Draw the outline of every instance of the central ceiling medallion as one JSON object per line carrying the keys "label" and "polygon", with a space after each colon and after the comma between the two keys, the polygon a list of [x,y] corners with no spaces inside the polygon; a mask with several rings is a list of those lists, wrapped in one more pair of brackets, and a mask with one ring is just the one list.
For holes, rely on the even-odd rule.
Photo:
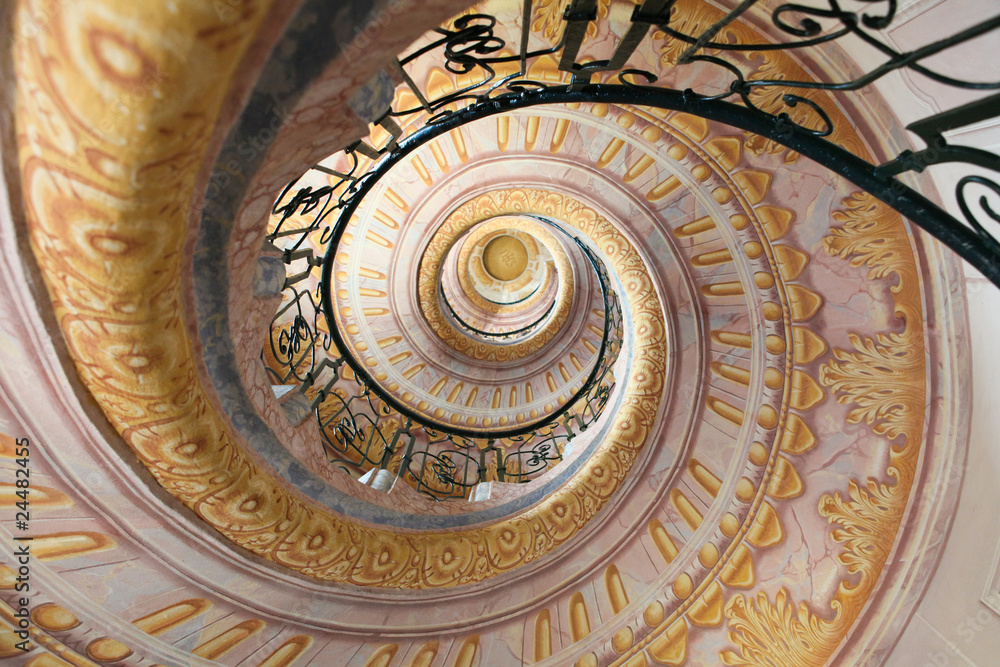
{"label": "central ceiling medallion", "polygon": [[486,246],[483,252],[482,259],[485,269],[489,275],[498,280],[505,282],[515,280],[523,273],[528,263],[528,253],[523,243],[512,236],[504,235],[492,239]]}

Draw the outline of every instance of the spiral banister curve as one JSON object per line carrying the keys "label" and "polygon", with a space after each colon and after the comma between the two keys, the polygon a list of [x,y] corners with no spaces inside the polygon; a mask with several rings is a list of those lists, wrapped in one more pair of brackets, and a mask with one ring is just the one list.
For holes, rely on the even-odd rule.
{"label": "spiral banister curve", "polygon": [[[269,340],[270,358],[278,363],[265,367],[278,385],[297,380],[297,390],[308,397],[332,463],[360,476],[373,470],[387,470],[411,484],[418,491],[436,499],[471,497],[474,486],[487,481],[488,471],[496,482],[526,483],[558,464],[571,440],[600,418],[614,387],[611,371],[625,342],[620,302],[604,263],[577,236],[566,236],[585,257],[599,283],[603,327],[597,353],[587,380],[554,410],[528,424],[489,430],[474,430],[432,420],[396,400],[351,353],[338,324],[330,295],[333,259],[343,248],[337,246],[352,212],[346,209],[320,241],[329,241],[324,256],[322,277],[312,290],[302,291],[303,273],[285,279],[286,302],[275,315]],[[312,216],[317,222],[326,218],[328,201],[316,204],[325,193],[302,188],[289,197],[283,195],[295,191],[292,183],[272,209],[278,216],[266,240],[273,245],[289,235],[283,224],[295,214]],[[440,287],[441,299],[464,332],[501,345],[510,338],[526,339],[548,318],[556,304],[553,299],[539,319],[522,329],[498,335],[471,329],[456,315]],[[308,251],[295,246],[283,251],[282,259],[289,264],[301,259],[313,264]],[[557,224],[538,219],[555,232],[565,234]],[[293,304],[296,309],[290,322],[287,316]]]}
{"label": "spiral banister curve", "polygon": [[[66,438],[34,460],[50,501],[36,509],[66,533],[36,536],[35,546],[69,566],[38,566],[38,650],[72,661],[159,663],[303,664],[567,665],[852,663],[889,652],[944,546],[965,451],[964,306],[959,262],[903,217],[925,226],[996,281],[995,184],[988,176],[967,176],[956,187],[964,225],[912,173],[952,159],[995,169],[997,157],[943,136],[996,115],[993,96],[909,125],[928,148],[901,151],[907,133],[878,92],[852,93],[898,69],[965,91],[997,88],[945,74],[934,58],[996,32],[996,18],[904,49],[879,40],[902,19],[891,0],[819,8],[748,1],[729,11],[699,0],[487,2],[461,14],[452,2],[409,3],[406,16],[346,2],[371,33],[331,42],[324,3],[247,2],[236,17],[220,21],[214,6],[178,0],[151,20],[125,2],[60,5],[56,22],[17,44],[18,128],[28,234],[57,316],[37,330],[60,327],[89,405],[99,405],[124,442],[114,452]],[[93,22],[165,73],[134,115],[109,114],[105,93],[125,84],[95,67],[128,64],[127,53],[62,31]],[[869,44],[887,60],[870,67],[840,56],[848,38]],[[8,262],[10,313],[19,312],[31,274]],[[77,415],[54,410],[46,423],[70,424]],[[10,333],[32,350],[32,331]],[[71,610],[78,627],[53,624]],[[155,19],[164,29],[135,32]]]}

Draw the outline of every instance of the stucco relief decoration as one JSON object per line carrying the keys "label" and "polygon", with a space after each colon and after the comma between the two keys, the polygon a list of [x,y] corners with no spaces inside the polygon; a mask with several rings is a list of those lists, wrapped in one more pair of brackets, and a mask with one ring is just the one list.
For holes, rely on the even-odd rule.
{"label": "stucco relief decoration", "polygon": [[[569,316],[574,293],[570,263],[564,252],[555,253],[556,269],[559,280],[559,289],[551,318],[544,328],[528,341],[501,347],[480,343],[462,335],[443,315],[437,296],[438,285],[437,278],[445,255],[460,236],[476,225],[504,215],[525,213],[535,209],[550,215],[558,214],[558,206],[550,212],[543,206],[528,206],[528,193],[521,194],[516,192],[507,194],[507,201],[499,202],[495,199],[479,199],[464,203],[448,217],[435,234],[422,256],[417,291],[424,316],[437,335],[454,349],[477,360],[502,361],[514,361],[536,351],[548,343],[563,326]],[[556,241],[550,232],[536,226],[534,230],[547,245],[555,247]]]}
{"label": "stucco relief decoration", "polygon": [[[820,498],[819,513],[833,525],[832,538],[844,549],[838,558],[855,581],[842,581],[832,604],[835,616],[827,621],[805,603],[799,603],[794,620],[785,589],[779,591],[773,603],[761,592],[754,603],[741,597],[732,599],[726,609],[734,639],[741,653],[723,653],[723,660],[729,665],[824,664],[861,611],[876,584],[903,518],[918,459],[924,406],[922,318],[917,275],[909,244],[899,215],[860,192],[843,202],[848,210],[835,212],[834,219],[844,226],[833,228],[823,243],[830,254],[868,268],[869,278],[893,281],[895,312],[904,325],[901,333],[881,333],[871,337],[849,334],[854,351],[833,349],[833,359],[822,367],[821,382],[832,389],[839,402],[854,406],[846,417],[849,424],[863,422],[895,443],[889,449],[889,463],[884,479],[850,480],[847,489]],[[782,638],[776,645],[771,638]]]}
{"label": "stucco relief decoration", "polygon": [[[76,373],[129,449],[100,455],[129,474],[131,456],[151,472],[150,492],[171,502],[163,525],[209,527],[219,542],[189,547],[211,565],[205,577],[171,561],[169,530],[94,531],[77,540],[93,563],[127,547],[138,562],[162,543],[178,598],[157,605],[136,601],[90,618],[76,598],[52,599],[47,631],[58,640],[66,625],[65,660],[137,661],[176,625],[239,619],[194,651],[197,657],[273,667],[348,658],[364,666],[520,664],[635,667],[650,665],[814,666],[835,663],[870,613],[895,588],[885,578],[921,476],[917,464],[932,439],[924,418],[936,371],[924,322],[937,271],[898,212],[778,142],[682,111],[595,100],[514,108],[457,125],[405,154],[343,222],[338,244],[324,260],[326,227],[292,250],[273,244],[277,162],[301,161],[303,183],[348,198],[338,178],[350,158],[358,173],[379,163],[363,151],[327,157],[336,139],[317,113],[293,114],[260,164],[246,166],[246,202],[233,202],[225,227],[211,228],[199,202],[225,131],[243,113],[230,96],[238,95],[255,114],[253,63],[279,57],[254,40],[282,40],[276,2],[245,2],[236,13],[182,0],[133,7],[110,0],[64,5],[35,37],[15,43],[17,139],[29,239]],[[533,420],[564,405],[585,378],[602,336],[599,281],[579,271],[588,257],[567,244],[573,236],[605,266],[623,314],[623,351],[607,381],[607,412],[539,477],[515,489],[516,466],[491,465],[474,492],[448,500],[422,498],[399,481],[412,453],[385,445],[372,465],[329,470],[318,427],[332,412],[301,359],[288,383],[272,382],[283,360],[228,342],[237,373],[221,374],[204,330],[224,340],[237,326],[259,341],[297,279],[319,303],[326,275],[332,316],[309,332],[324,341],[334,326],[359,364],[416,417],[483,430],[474,454],[517,445],[516,437],[495,445],[487,429]],[[407,141],[432,117],[407,87],[455,92],[474,78],[460,67],[418,63],[346,82],[339,51],[294,102],[314,111],[364,86],[417,111],[368,129],[367,147]],[[487,343],[457,326],[442,304],[443,283],[482,311],[508,317],[552,300],[551,316],[528,339]],[[505,282],[484,270],[483,246],[503,233],[524,242],[526,271],[509,280],[513,303],[491,301]],[[616,44],[636,3],[599,0],[582,42],[590,55]],[[629,62],[671,80],[686,45],[653,27]],[[809,70],[786,51],[737,55],[751,78],[801,79]],[[569,1],[541,0],[526,18],[532,45],[559,42]],[[873,151],[824,91],[802,93],[831,112],[833,142],[865,158]],[[289,271],[263,294],[231,294],[232,286],[269,263],[290,265],[308,255],[304,274]],[[697,35],[725,14],[700,0],[679,0],[670,26]],[[509,48],[519,40],[522,4],[490,0],[472,9],[497,16],[495,32]],[[84,509],[101,505],[52,472],[51,506]],[[220,253],[233,284],[191,285],[209,248]],[[769,38],[747,20],[720,25],[717,40],[749,44]],[[551,82],[568,78],[550,54],[531,63],[531,78]],[[199,311],[200,292],[226,291],[227,313]],[[124,630],[94,643],[86,632],[116,617]],[[458,8],[431,5],[413,10],[430,26]],[[813,106],[789,109],[793,121],[809,128],[819,122]],[[753,93],[761,109],[784,109],[780,91]],[[360,420],[337,425],[359,441],[372,434]],[[20,22],[39,12],[41,3],[19,0]],[[399,412],[387,432],[395,440],[410,427]],[[340,360],[338,379],[359,377]],[[289,230],[309,226],[304,215],[290,219]],[[50,553],[69,559],[65,538]],[[9,442],[0,438],[0,462],[9,458]],[[513,57],[496,71],[516,72]],[[296,152],[304,136],[320,139]]]}
{"label": "stucco relief decoration", "polygon": [[[664,357],[655,351],[662,343],[663,329],[656,299],[647,300],[636,320],[644,333],[635,356],[650,361],[627,382],[636,402],[620,412],[610,440],[570,485],[531,511],[464,535],[444,532],[407,535],[364,526],[313,507],[290,494],[243,451],[195,378],[191,345],[183,328],[178,286],[186,228],[176,192],[190,191],[194,174],[176,170],[177,185],[158,180],[121,184],[128,189],[117,202],[95,202],[90,220],[108,220],[92,227],[91,235],[63,235],[68,219],[80,220],[46,191],[29,188],[34,239],[80,373],[123,435],[162,485],[233,542],[270,560],[320,579],[382,586],[433,587],[478,581],[535,559],[570,538],[605,505],[645,442],[656,411]],[[65,275],[66,259],[90,257],[89,241],[109,235],[131,249],[133,275],[109,287],[105,261],[78,266],[76,276]],[[184,105],[191,97],[174,97],[174,106],[154,105],[157,123],[146,128],[172,127],[188,141],[187,150],[194,151],[203,136],[179,132],[194,127]],[[83,183],[98,174],[77,156],[54,153],[50,159],[61,167],[37,172],[35,157],[25,160],[25,182],[43,187],[48,181],[31,175],[79,173]],[[627,263],[634,249],[612,229],[587,229],[583,233],[605,234],[604,251],[616,264]],[[33,106],[44,96],[21,99],[22,137],[44,131],[46,112]],[[162,169],[161,154],[192,167],[196,163],[168,139],[159,139],[161,152],[144,154],[152,168]],[[135,139],[125,146],[90,136],[85,141],[98,141],[102,152],[130,162]],[[213,84],[215,74],[202,80],[215,94],[201,97],[201,103],[217,110],[223,91]],[[40,64],[26,53],[21,68],[31,80]],[[233,67],[239,52],[229,44],[218,56]],[[194,95],[188,75],[163,72],[166,80],[185,80]],[[90,286],[84,293],[75,286],[81,277],[89,277]],[[424,563],[448,563],[442,570],[429,570]],[[163,208],[179,222],[163,224]],[[581,225],[597,218],[580,210]],[[525,199],[510,212],[531,210]],[[105,320],[105,312],[121,312],[117,320]],[[121,119],[141,126],[142,116]],[[121,133],[142,133],[135,127],[122,128]],[[144,194],[148,187],[166,203]],[[550,213],[551,202],[539,211]]]}

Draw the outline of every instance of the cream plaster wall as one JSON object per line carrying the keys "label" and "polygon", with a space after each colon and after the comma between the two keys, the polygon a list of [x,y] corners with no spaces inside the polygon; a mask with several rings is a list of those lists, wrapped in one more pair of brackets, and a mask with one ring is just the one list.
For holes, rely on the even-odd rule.
{"label": "cream plaster wall", "polygon": [[960,500],[950,533],[942,538],[948,541],[941,561],[921,602],[885,665],[890,667],[961,666],[992,667],[1000,662],[1000,615],[996,597],[988,604],[990,590],[997,591],[996,571],[1000,555],[1000,487],[1000,443],[996,440],[1000,427],[1000,412],[994,409],[1000,390],[1000,353],[995,340],[1000,327],[1000,291],[968,267],[966,281],[971,340],[973,396],[971,435]]}
{"label": "cream plaster wall", "polygon": [[[940,537],[948,542],[927,591],[885,664],[891,667],[940,667],[948,665],[987,667],[1000,664],[1000,484],[1000,441],[1000,412],[994,408],[1000,392],[1000,352],[995,339],[1000,327],[1000,291],[970,266],[965,264],[965,286],[968,305],[973,393],[970,440],[960,498],[950,533]],[[904,50],[913,48],[917,37],[946,35],[953,30],[997,14],[1000,7],[994,0],[916,0],[900,3],[898,25],[887,37]],[[910,73],[888,77],[879,87],[902,121],[908,122],[981,96],[981,94],[950,90]],[[954,186],[970,169],[941,165],[910,181],[915,184],[933,183],[947,209],[961,219],[961,213],[954,201]],[[1000,122],[992,121],[949,133],[951,142],[1000,152]],[[985,67],[969,72],[960,53],[939,62],[944,71],[983,81],[1000,81],[1000,60],[985,58]],[[994,54],[1000,50],[1000,37],[993,35],[977,41],[975,47]],[[1000,208],[995,198],[994,209]]]}

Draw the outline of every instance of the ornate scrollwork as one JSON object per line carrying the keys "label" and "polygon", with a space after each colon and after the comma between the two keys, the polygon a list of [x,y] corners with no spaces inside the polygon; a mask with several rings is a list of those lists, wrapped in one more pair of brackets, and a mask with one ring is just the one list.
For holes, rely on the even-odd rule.
{"label": "ornate scrollwork", "polygon": [[[531,14],[522,17],[522,42],[518,54],[506,56],[507,43],[495,33],[497,18],[479,12],[458,17],[450,29],[438,28],[436,38],[396,62],[402,80],[420,103],[418,107],[389,109],[378,122],[392,137],[379,149],[360,141],[344,151],[346,172],[316,167],[336,180],[319,189],[286,187],[272,211],[281,218],[268,240],[299,234],[284,253],[286,263],[305,260],[306,268],[289,279],[290,284],[320,263],[301,247],[307,235],[318,233],[331,258],[346,223],[363,198],[394,161],[449,127],[497,112],[501,103],[513,108],[527,98],[569,94],[584,90],[596,73],[616,69],[612,63],[624,63],[639,40],[623,40],[611,60],[578,64],[576,60],[585,32],[598,17],[590,0],[573,0],[565,11],[563,35],[552,47],[532,51],[527,48]],[[770,119],[766,132],[771,141],[787,144],[834,139],[837,124],[818,91],[855,91],[898,69],[907,68],[946,84],[971,89],[1000,89],[1000,83],[960,81],[934,72],[922,64],[923,60],[1000,26],[1000,16],[905,54],[886,46],[872,33],[891,24],[896,12],[895,0],[870,0],[881,9],[849,12],[832,0],[826,9],[788,3],[773,10],[771,20],[778,32],[793,37],[793,41],[769,43],[754,41],[734,21],[755,3],[744,3],[727,14],[706,9],[680,16],[637,11],[632,20],[639,35],[652,27],[668,41],[664,47],[675,67],[706,65],[726,70],[731,80],[727,89],[711,94],[685,89],[680,100],[695,113],[735,98],[743,107]],[[318,318],[324,286],[315,291],[316,300],[291,288],[288,306],[297,309],[294,318],[276,319],[272,332],[271,356],[285,371],[279,374],[283,383],[294,378],[306,387],[323,386],[316,364],[318,346],[328,350],[331,344]],[[744,54],[781,52],[831,42],[852,35],[886,54],[888,61],[853,80],[819,82],[787,76],[767,55],[756,66]],[[422,451],[435,462],[426,465],[415,463],[412,455],[401,467],[418,488],[434,489],[435,497],[465,495],[473,479],[485,480],[487,465],[468,455],[471,445],[448,438],[439,441],[426,433],[418,439],[441,449]],[[423,57],[439,57],[448,71],[459,76],[482,72],[477,80],[431,99],[408,75],[406,67]],[[616,87],[635,93],[635,103],[669,90],[651,71],[618,68],[616,85],[593,86],[593,92]],[[359,417],[349,410],[328,440],[338,452],[352,451],[358,461],[376,464],[366,443],[364,454],[354,444],[373,435],[357,426]],[[971,176],[959,183],[957,193],[982,257],[996,257],[1000,247],[973,216],[963,193],[972,182],[999,191],[995,183]],[[519,451],[508,465],[520,482],[542,464],[559,456],[563,446],[551,438],[542,450]],[[601,372],[569,403],[582,405],[588,424],[599,415],[608,399]],[[573,77],[569,84],[526,79],[530,61],[562,51],[559,69]],[[992,112],[981,103],[969,112],[925,121],[913,129],[923,137]],[[469,335],[519,339],[532,333],[547,316],[521,330],[490,335],[468,326],[449,308],[457,325]],[[904,157],[880,168],[888,192],[904,187],[891,177],[916,163]],[[424,128],[405,138],[393,118],[421,114]],[[374,391],[363,367],[347,360],[367,392]],[[951,151],[939,160],[969,159],[973,151]],[[514,478],[501,458],[493,464],[497,475]],[[942,237],[946,241],[968,229],[957,222]],[[615,359],[619,345],[606,335],[607,358]],[[338,381],[335,374],[318,393],[328,396]],[[991,219],[998,217],[983,197],[980,205]],[[375,162],[362,174],[360,154]],[[419,422],[419,417],[398,405],[400,414]],[[391,397],[379,396],[383,402],[393,405]],[[386,415],[372,414],[373,423]],[[928,164],[933,159],[917,153]]]}
{"label": "ornate scrollwork", "polygon": [[[330,351],[332,342],[329,336],[318,331],[318,323],[321,317],[318,300],[314,299],[311,293],[288,286],[285,291],[289,296],[288,302],[283,305],[275,319],[280,324],[272,325],[269,338],[269,349],[264,352],[270,363],[265,364],[265,368],[277,384],[283,385],[292,382],[304,382],[317,364],[317,346],[323,351]],[[287,312],[294,312],[290,322],[287,322]]]}
{"label": "ornate scrollwork", "polygon": [[[328,216],[333,194],[328,188],[304,188],[272,207],[277,217],[267,240],[272,243],[292,229],[301,235],[284,254],[286,262],[305,261],[306,269],[286,280],[285,301],[272,322],[270,346],[262,356],[269,373],[279,384],[301,383],[299,389],[310,401],[330,463],[354,475],[375,468],[390,471],[421,493],[437,500],[469,497],[476,484],[488,481],[527,483],[561,461],[569,442],[601,418],[614,385],[612,371],[624,343],[624,324],[620,303],[604,263],[578,238],[570,237],[589,261],[597,277],[604,303],[604,329],[599,353],[586,383],[546,419],[503,431],[466,432],[423,419],[395,401],[369,376],[360,362],[344,352],[348,346],[335,344],[337,322],[325,313],[322,304],[326,283],[319,280],[313,293],[298,289],[295,285],[313,270],[312,250],[301,248],[307,236],[319,232],[323,240],[333,236],[317,224]],[[522,330],[491,336],[491,344],[528,337],[551,316],[552,307],[539,320]],[[336,253],[335,244],[326,249],[328,254]],[[282,196],[292,192],[288,186]]]}
{"label": "ornate scrollwork", "polygon": [[485,14],[464,15],[454,21],[455,31],[440,31],[446,36],[444,44],[445,66],[451,73],[460,74],[469,72],[481,62],[484,57],[502,51],[506,42],[493,34],[496,18]]}
{"label": "ornate scrollwork", "polygon": [[[889,46],[876,33],[894,23],[897,0],[867,0],[863,11],[849,11],[833,0],[823,8],[788,2],[773,9],[769,17],[776,36],[789,35],[791,40],[764,41],[737,20],[757,3],[745,1],[727,13],[706,6],[648,0],[635,9],[628,34],[617,44],[612,59],[577,63],[581,44],[607,12],[607,3],[593,0],[551,1],[525,4],[519,49],[513,55],[504,39],[496,34],[496,18],[482,12],[458,17],[450,29],[438,28],[434,39],[397,61],[397,73],[419,105],[388,109],[378,123],[393,136],[385,145],[377,148],[360,141],[344,151],[350,168],[342,173],[320,166],[316,168],[341,180],[330,188],[300,193],[285,205],[313,203],[323,197],[336,198],[315,221],[317,225],[329,212],[349,210],[377,178],[378,165],[361,175],[358,153],[374,160],[400,154],[402,132],[393,119],[418,115],[426,131],[443,124],[463,123],[546,95],[588,91],[582,99],[617,86],[636,93],[634,104],[652,104],[645,92],[682,92],[681,104],[693,112],[741,125],[725,103],[737,103],[770,123],[754,123],[753,131],[764,136],[767,149],[795,144],[794,155],[807,138],[819,159],[910,217],[1000,284],[995,243],[974,224],[975,232],[940,209],[928,211],[925,202],[912,202],[907,188],[893,177],[903,172],[946,161],[961,161],[1000,171],[1000,158],[985,150],[948,144],[939,133],[996,116],[997,98],[988,98],[917,122],[908,127],[929,144],[927,150],[905,152],[868,172],[855,164],[845,170],[832,163],[839,160],[821,140],[842,145],[848,135],[837,128],[844,120],[825,93],[858,91],[894,71],[907,69],[945,85],[972,90],[1000,90],[1000,82],[975,82],[941,74],[925,64],[928,59],[1000,28],[1000,16],[990,18],[959,32],[905,52]],[[781,66],[786,53],[849,39],[859,40],[885,56],[885,62],[858,76],[840,81],[813,81],[802,68]],[[724,70],[730,82],[717,92],[695,90],[673,91],[650,71],[623,67],[649,30],[659,45],[662,63],[676,67],[711,67]],[[436,58],[450,72],[466,79],[475,71],[482,72],[482,77],[434,97],[418,87],[406,70],[421,58]],[[529,65],[542,57],[557,55],[564,81],[527,79]],[[541,30],[552,46],[528,50],[530,29]],[[591,84],[592,77],[603,72],[617,73],[617,84]],[[423,141],[419,132],[409,138],[411,147]]]}
{"label": "ornate scrollwork", "polygon": [[[969,197],[966,190],[970,185],[980,185],[990,190],[995,195],[1000,196],[1000,184],[981,176],[966,176],[960,180],[956,186],[956,197],[963,215],[976,232],[981,240],[992,250],[995,261],[1000,262],[1000,243],[983,225],[973,212],[969,202]],[[1000,214],[991,207],[988,195],[981,195],[978,201],[979,206],[986,215],[995,222],[1000,223]]]}

